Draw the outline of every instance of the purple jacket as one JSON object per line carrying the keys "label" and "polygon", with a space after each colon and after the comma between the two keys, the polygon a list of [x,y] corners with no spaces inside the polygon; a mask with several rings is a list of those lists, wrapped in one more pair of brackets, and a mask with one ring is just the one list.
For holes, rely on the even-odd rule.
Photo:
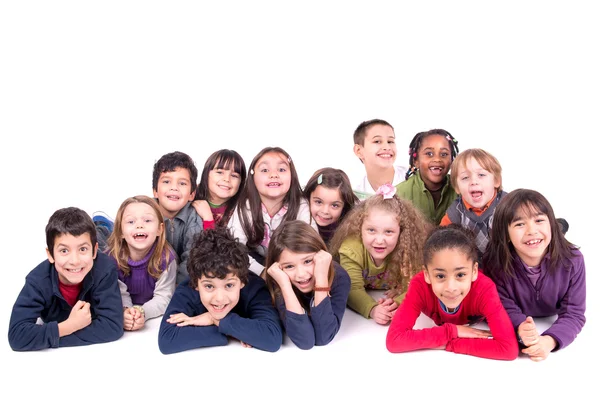
{"label": "purple jacket", "polygon": [[558,345],[554,350],[568,346],[575,338],[585,324],[586,294],[585,267],[583,256],[579,250],[573,250],[572,257],[557,268],[552,274],[549,270],[550,256],[544,257],[541,264],[541,274],[534,288],[524,269],[527,268],[519,257],[513,253],[515,277],[505,276],[496,282],[499,295],[515,329],[529,316],[536,317],[546,317],[558,314],[557,320],[541,335],[548,335],[554,338]]}

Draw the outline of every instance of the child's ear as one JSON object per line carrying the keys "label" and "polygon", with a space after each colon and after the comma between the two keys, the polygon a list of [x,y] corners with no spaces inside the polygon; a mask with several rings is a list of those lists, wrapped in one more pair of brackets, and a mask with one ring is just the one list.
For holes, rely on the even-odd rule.
{"label": "child's ear", "polygon": [[363,146],[359,144],[354,144],[354,148],[353,148],[355,155],[362,161],[360,162],[364,162],[364,157],[362,153],[363,151]]}
{"label": "child's ear", "polygon": [[195,196],[195,191],[192,191],[189,196],[188,199],[189,202],[193,201]]}
{"label": "child's ear", "polygon": [[158,199],[158,191],[154,189],[153,190],[153,197],[156,199]]}
{"label": "child's ear", "polygon": [[494,177],[494,188],[497,189],[501,186],[501,179],[497,178],[499,177]]}
{"label": "child's ear", "polygon": [[95,259],[97,255],[98,251],[98,246],[99,248],[98,241],[94,247],[93,255],[93,259]]}
{"label": "child's ear", "polygon": [[473,266],[472,282],[476,281],[476,280],[478,276],[478,262],[475,262]]}
{"label": "child's ear", "polygon": [[426,283],[431,284],[431,281],[428,270],[427,270],[426,266],[423,266],[424,276],[424,280],[425,278]]}
{"label": "child's ear", "polygon": [[158,238],[161,234],[162,235],[164,227],[164,223],[160,223],[158,229],[157,236]]}
{"label": "child's ear", "polygon": [[46,248],[47,257],[50,263],[54,263],[55,261],[50,252],[48,248]]}
{"label": "child's ear", "polygon": [[245,283],[241,282],[240,286],[240,290],[244,288],[245,287]]}

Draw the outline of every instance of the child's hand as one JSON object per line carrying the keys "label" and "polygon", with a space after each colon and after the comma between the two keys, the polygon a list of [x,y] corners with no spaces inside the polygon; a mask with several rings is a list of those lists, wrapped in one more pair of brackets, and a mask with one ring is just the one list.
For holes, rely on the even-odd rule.
{"label": "child's hand", "polygon": [[192,317],[188,317],[186,314],[182,313],[171,315],[167,321],[172,324],[176,324],[181,327],[186,326],[209,326],[215,324],[213,319],[208,312]]}
{"label": "child's hand", "polygon": [[254,347],[242,341],[240,341],[242,346],[245,348],[251,348]]}
{"label": "child's hand", "polygon": [[557,343],[553,337],[546,335],[541,335],[537,341],[537,343],[522,350],[523,353],[528,355],[532,361],[542,361],[546,359],[552,350],[556,347]]}
{"label": "child's hand", "polygon": [[388,324],[391,320],[393,316],[393,311],[389,308],[394,306],[387,302],[391,300],[392,303],[396,304],[396,309],[398,305],[390,299],[386,299],[382,301],[384,299],[380,299],[379,304],[372,309],[370,313],[370,317],[377,323],[383,325]]}
{"label": "child's hand", "polygon": [[206,200],[196,200],[192,202],[192,206],[193,206],[197,213],[202,219],[204,221],[211,221],[215,218],[213,218],[212,212],[208,203]]}
{"label": "child's hand", "polygon": [[133,323],[131,331],[132,330],[133,331],[141,329],[144,326],[145,322],[145,316],[139,309],[131,307],[133,311],[131,313],[133,317]]}
{"label": "child's hand", "polygon": [[275,262],[268,268],[267,272],[276,282],[280,287],[287,285],[292,285],[289,276],[282,270],[282,266],[277,262]]}
{"label": "child's hand", "polygon": [[328,286],[328,276],[329,270],[331,263],[332,258],[331,254],[323,250],[318,251],[313,258],[315,264],[314,271],[315,282],[319,283],[319,286]]}
{"label": "child's hand", "polygon": [[540,337],[532,317],[528,316],[525,321],[520,324],[518,328],[518,334],[522,341],[525,346],[528,347],[538,343]]}
{"label": "child's hand", "polygon": [[388,298],[392,299],[402,293],[401,289],[397,288],[393,288],[386,291],[384,294],[385,297]]}
{"label": "child's hand", "polygon": [[124,315],[124,329],[129,331],[133,330],[134,324],[134,316],[133,312],[137,310],[130,308],[126,308],[123,313]]}
{"label": "child's hand", "polygon": [[72,331],[73,332],[80,330],[86,327],[91,324],[91,320],[90,303],[80,300],[79,299],[73,307],[69,315],[68,319],[71,325]]}
{"label": "child's hand", "polygon": [[467,326],[460,325],[456,325],[457,327],[457,333],[459,338],[477,338],[484,339],[492,337],[490,331],[486,330],[479,329]]}

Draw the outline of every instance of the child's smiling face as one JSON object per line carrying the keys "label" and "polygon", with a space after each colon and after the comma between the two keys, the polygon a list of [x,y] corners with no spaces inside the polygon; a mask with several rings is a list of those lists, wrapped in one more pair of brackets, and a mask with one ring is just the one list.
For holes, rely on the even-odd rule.
{"label": "child's smiling face", "polygon": [[446,176],[449,172],[452,161],[452,153],[448,139],[444,136],[434,134],[423,138],[417,153],[417,157],[415,161],[415,167],[419,169],[420,175],[427,189],[432,190],[436,190],[444,185]]}
{"label": "child's smiling face", "polygon": [[161,212],[165,218],[173,218],[188,202],[193,200],[195,193],[192,189],[192,184],[189,169],[178,167],[172,171],[167,171],[160,174],[157,185],[157,189],[153,191],[154,197],[157,198]]}
{"label": "child's smiling face", "polygon": [[394,165],[396,157],[396,146],[394,130],[389,126],[381,124],[374,124],[367,129],[365,136],[363,145],[354,145],[354,152],[365,165],[367,167],[388,168]]}
{"label": "child's smiling face", "polygon": [[285,156],[277,152],[268,152],[261,157],[256,163],[253,174],[254,176],[254,183],[263,203],[267,200],[278,201],[282,201],[289,191],[291,184],[291,174],[289,162]]}
{"label": "child's smiling face", "polygon": [[310,195],[310,211],[313,218],[319,226],[324,227],[336,222],[340,219],[344,207],[344,203],[342,199],[338,188],[328,188],[318,184],[314,191]]}
{"label": "child's smiling face", "polygon": [[238,304],[241,290],[245,285],[241,282],[238,276],[230,272],[223,280],[216,277],[208,277],[204,275],[198,280],[198,289],[201,302],[207,310],[212,318],[216,320],[221,320]]}
{"label": "child's smiling face", "polygon": [[431,289],[441,302],[452,312],[460,305],[469,292],[472,284],[477,279],[478,271],[478,267],[477,263],[470,259],[465,252],[460,249],[454,248],[446,248],[436,252],[426,267],[424,273],[425,281],[431,285]]}
{"label": "child's smiling face", "polygon": [[60,282],[67,285],[75,285],[80,284],[93,267],[93,262],[96,256],[98,245],[92,247],[90,233],[85,233],[79,236],[76,236],[66,233],[56,237],[54,243],[53,254],[47,249],[48,260],[53,263],[58,274]]}

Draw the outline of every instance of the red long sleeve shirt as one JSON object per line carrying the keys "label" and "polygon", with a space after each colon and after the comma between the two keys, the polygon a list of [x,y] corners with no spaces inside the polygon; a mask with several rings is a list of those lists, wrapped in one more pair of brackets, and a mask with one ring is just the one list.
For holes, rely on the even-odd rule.
{"label": "red long sleeve shirt", "polygon": [[[419,272],[411,281],[405,298],[395,315],[388,330],[386,341],[387,348],[391,352],[403,352],[421,349],[437,348],[444,346],[447,351],[492,359],[513,360],[518,356],[518,346],[514,329],[506,311],[503,307],[494,283],[487,277],[480,272],[467,295],[456,313],[450,314],[444,311],[430,285],[426,283],[423,272]],[[456,326],[479,322],[484,318],[487,322],[493,337],[489,339],[473,338],[459,338]],[[413,329],[415,323],[421,312],[431,318],[437,326],[423,329]]]}

